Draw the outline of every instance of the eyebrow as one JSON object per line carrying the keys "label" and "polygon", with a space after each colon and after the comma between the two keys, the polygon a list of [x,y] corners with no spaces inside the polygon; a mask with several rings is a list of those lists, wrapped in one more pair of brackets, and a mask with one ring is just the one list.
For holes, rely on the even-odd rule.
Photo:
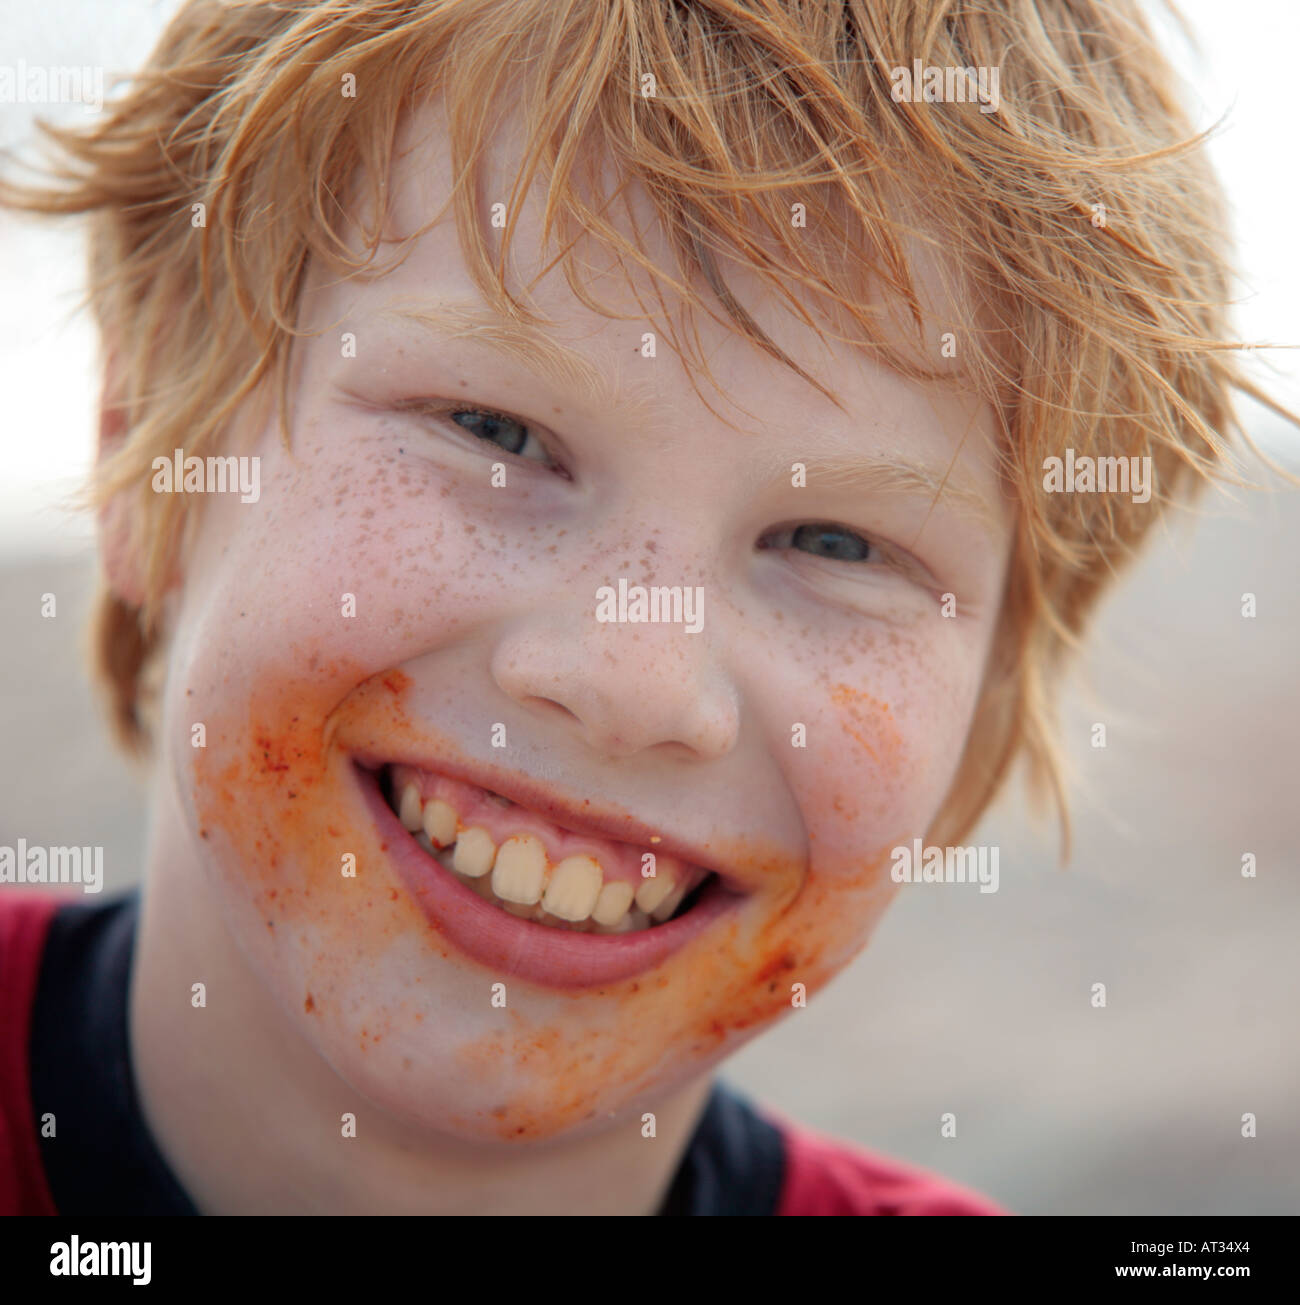
{"label": "eyebrow", "polygon": [[996,532],[1000,522],[997,512],[986,496],[962,478],[956,476],[951,465],[941,474],[935,467],[901,457],[864,455],[803,459],[807,485],[872,494],[904,494],[929,498],[935,506],[950,508]]}
{"label": "eyebrow", "polygon": [[527,370],[561,388],[574,391],[599,411],[618,411],[635,419],[649,420],[661,407],[655,386],[648,382],[636,383],[622,376],[612,380],[584,354],[555,340],[546,330],[530,323],[513,321],[485,311],[472,303],[456,301],[442,301],[430,303],[395,303],[378,315],[416,324],[446,339],[482,345],[510,355]]}

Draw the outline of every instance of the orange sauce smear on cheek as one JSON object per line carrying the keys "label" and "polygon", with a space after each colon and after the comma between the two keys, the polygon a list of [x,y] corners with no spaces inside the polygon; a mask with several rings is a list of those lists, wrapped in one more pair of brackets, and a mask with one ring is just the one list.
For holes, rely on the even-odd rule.
{"label": "orange sauce smear on cheek", "polygon": [[906,807],[917,777],[916,759],[911,743],[896,720],[889,704],[846,683],[835,683],[829,689],[830,715],[837,728],[842,747],[830,750],[821,763],[799,778],[802,785],[798,794],[813,847],[814,863],[840,863],[848,857],[851,864],[897,831],[893,828]]}
{"label": "orange sauce smear on cheek", "polygon": [[830,699],[839,716],[842,729],[851,737],[858,746],[878,762],[882,762],[881,752],[885,753],[885,760],[898,757],[903,748],[902,737],[892,715],[890,706],[865,692],[843,683],[837,683],[831,688]]}
{"label": "orange sauce smear on cheek", "polygon": [[[280,684],[227,717],[210,718],[207,748],[195,751],[191,796],[203,839],[219,830],[227,845],[220,857],[219,872],[227,888],[251,901],[278,949],[310,946],[310,955],[295,957],[306,990],[297,997],[297,1005],[311,1013],[327,1008],[332,999],[347,998],[346,984],[360,962],[380,956],[400,935],[424,926],[423,919],[387,869],[383,845],[360,798],[348,758],[330,747],[340,689],[320,686],[346,684],[347,668],[327,668],[316,684]],[[392,670],[376,680],[396,712],[409,678]],[[356,876],[343,875],[345,853],[356,858]]]}
{"label": "orange sauce smear on cheek", "polygon": [[465,1128],[482,1127],[486,1116],[495,1135],[504,1140],[541,1140],[693,1078],[772,1022],[793,1012],[796,983],[809,999],[859,951],[891,896],[882,856],[848,878],[810,883],[783,912],[773,897],[769,915],[747,928],[741,921],[719,927],[640,978],[569,998],[569,1013],[540,1026],[516,1013],[510,1031],[490,1034],[461,1049],[457,1060],[487,1082],[507,1065],[515,1082],[525,1070],[525,1086],[456,1121]]}
{"label": "orange sauce smear on cheek", "polygon": [[719,925],[654,971],[623,983],[569,998],[569,1014],[539,1027],[517,1016],[509,1033],[493,1033],[462,1049],[458,1060],[483,1078],[505,1065],[528,1068],[526,1087],[457,1122],[471,1128],[490,1115],[497,1137],[520,1140],[544,1138],[626,1105],[640,1095],[699,1074],[771,1022],[794,1011],[795,984],[810,998],[860,951],[893,895],[882,853],[803,876],[786,851],[760,848],[754,840],[739,840],[729,848],[714,848],[748,883],[760,885],[754,899],[742,908],[744,918]]}

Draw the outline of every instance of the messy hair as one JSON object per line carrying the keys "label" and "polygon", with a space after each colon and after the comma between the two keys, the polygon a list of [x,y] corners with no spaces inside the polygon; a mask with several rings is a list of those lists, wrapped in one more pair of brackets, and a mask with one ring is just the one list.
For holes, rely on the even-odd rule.
{"label": "messy hair", "polygon": [[[41,127],[53,150],[47,179],[35,187],[5,183],[0,201],[36,212],[91,215],[89,301],[113,356],[111,405],[126,433],[96,469],[95,501],[128,493],[146,582],[141,606],[106,591],[98,616],[97,659],[122,739],[147,745],[142,669],[161,643],[157,611],[196,511],[187,496],[149,493],[153,458],[213,453],[240,406],[257,392],[278,394],[285,438],[288,360],[309,260],[347,276],[381,271],[395,143],[401,121],[430,96],[442,97],[455,183],[449,196],[467,268],[490,306],[515,321],[540,321],[504,270],[525,190],[545,183],[544,242],[554,238],[570,289],[598,312],[572,252],[579,238],[596,240],[696,309],[722,321],[834,399],[764,334],[725,284],[719,259],[738,259],[823,339],[835,322],[865,354],[913,378],[935,378],[941,331],[955,339],[962,384],[991,404],[999,426],[1001,471],[1018,511],[1002,613],[973,727],[941,820],[952,841],[974,825],[1018,757],[1069,828],[1052,705],[1054,686],[1103,589],[1167,507],[1227,473],[1241,429],[1231,406],[1238,390],[1279,411],[1245,376],[1227,318],[1231,278],[1221,196],[1145,18],[1131,0],[187,0],[168,26],[150,59],[88,128]],[[1041,468],[1069,445],[1078,456],[1150,456],[1156,493],[1147,504],[1114,494],[1046,494]],[[644,188],[668,237],[674,266],[660,266],[611,224],[593,158]],[[486,132],[499,105],[518,109],[525,137],[503,231],[489,229],[481,180]],[[999,69],[1000,104],[939,103],[897,93],[899,68]],[[918,291],[907,251],[919,240],[960,270],[957,319],[936,323]],[[702,376],[709,366],[689,328],[673,341]]]}

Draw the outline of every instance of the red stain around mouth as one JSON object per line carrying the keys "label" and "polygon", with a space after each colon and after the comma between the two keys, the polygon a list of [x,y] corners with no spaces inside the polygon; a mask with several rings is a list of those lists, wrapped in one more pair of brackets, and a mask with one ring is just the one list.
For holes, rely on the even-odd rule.
{"label": "red stain around mouth", "polygon": [[[740,911],[645,975],[573,994],[549,992],[541,1000],[516,976],[482,974],[510,985],[509,1025],[450,1047],[457,1066],[490,1085],[513,1085],[500,1114],[478,1105],[452,1123],[509,1141],[548,1138],[662,1084],[688,1064],[695,1073],[792,1008],[792,984],[812,995],[865,943],[862,921],[884,878],[885,854],[811,881],[783,849],[742,835],[712,846],[750,882],[764,885]],[[318,684],[260,695],[237,717],[209,724],[209,748],[195,752],[192,795],[198,824],[215,835],[222,874],[252,898],[279,949],[309,948],[291,967],[311,981],[299,995],[299,1008],[315,1021],[341,1021],[358,1000],[360,986],[383,973],[382,959],[400,937],[418,936],[428,950],[430,968],[419,999],[435,991],[442,962],[471,967],[417,907],[393,868],[357,788],[348,744],[356,738],[393,744],[394,756],[413,751],[440,756],[431,726],[410,719],[404,705],[413,681],[398,669],[362,679],[348,692],[342,671],[334,667],[332,697]],[[406,1046],[422,1012],[398,991],[370,991],[357,1051],[368,1051],[389,1034]],[[356,857],[355,878],[339,871],[346,854]]]}

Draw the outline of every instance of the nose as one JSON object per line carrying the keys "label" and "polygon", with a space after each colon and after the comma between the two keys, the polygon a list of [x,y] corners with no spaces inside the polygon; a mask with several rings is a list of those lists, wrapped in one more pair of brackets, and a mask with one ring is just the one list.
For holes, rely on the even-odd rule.
{"label": "nose", "polygon": [[628,757],[653,748],[676,747],[699,759],[717,759],[735,748],[739,729],[739,694],[710,645],[707,629],[689,634],[682,624],[601,622],[596,620],[596,604],[562,600],[517,620],[498,638],[491,657],[491,673],[500,690],[535,714],[550,717],[559,727],[576,731],[590,750],[608,758]]}

